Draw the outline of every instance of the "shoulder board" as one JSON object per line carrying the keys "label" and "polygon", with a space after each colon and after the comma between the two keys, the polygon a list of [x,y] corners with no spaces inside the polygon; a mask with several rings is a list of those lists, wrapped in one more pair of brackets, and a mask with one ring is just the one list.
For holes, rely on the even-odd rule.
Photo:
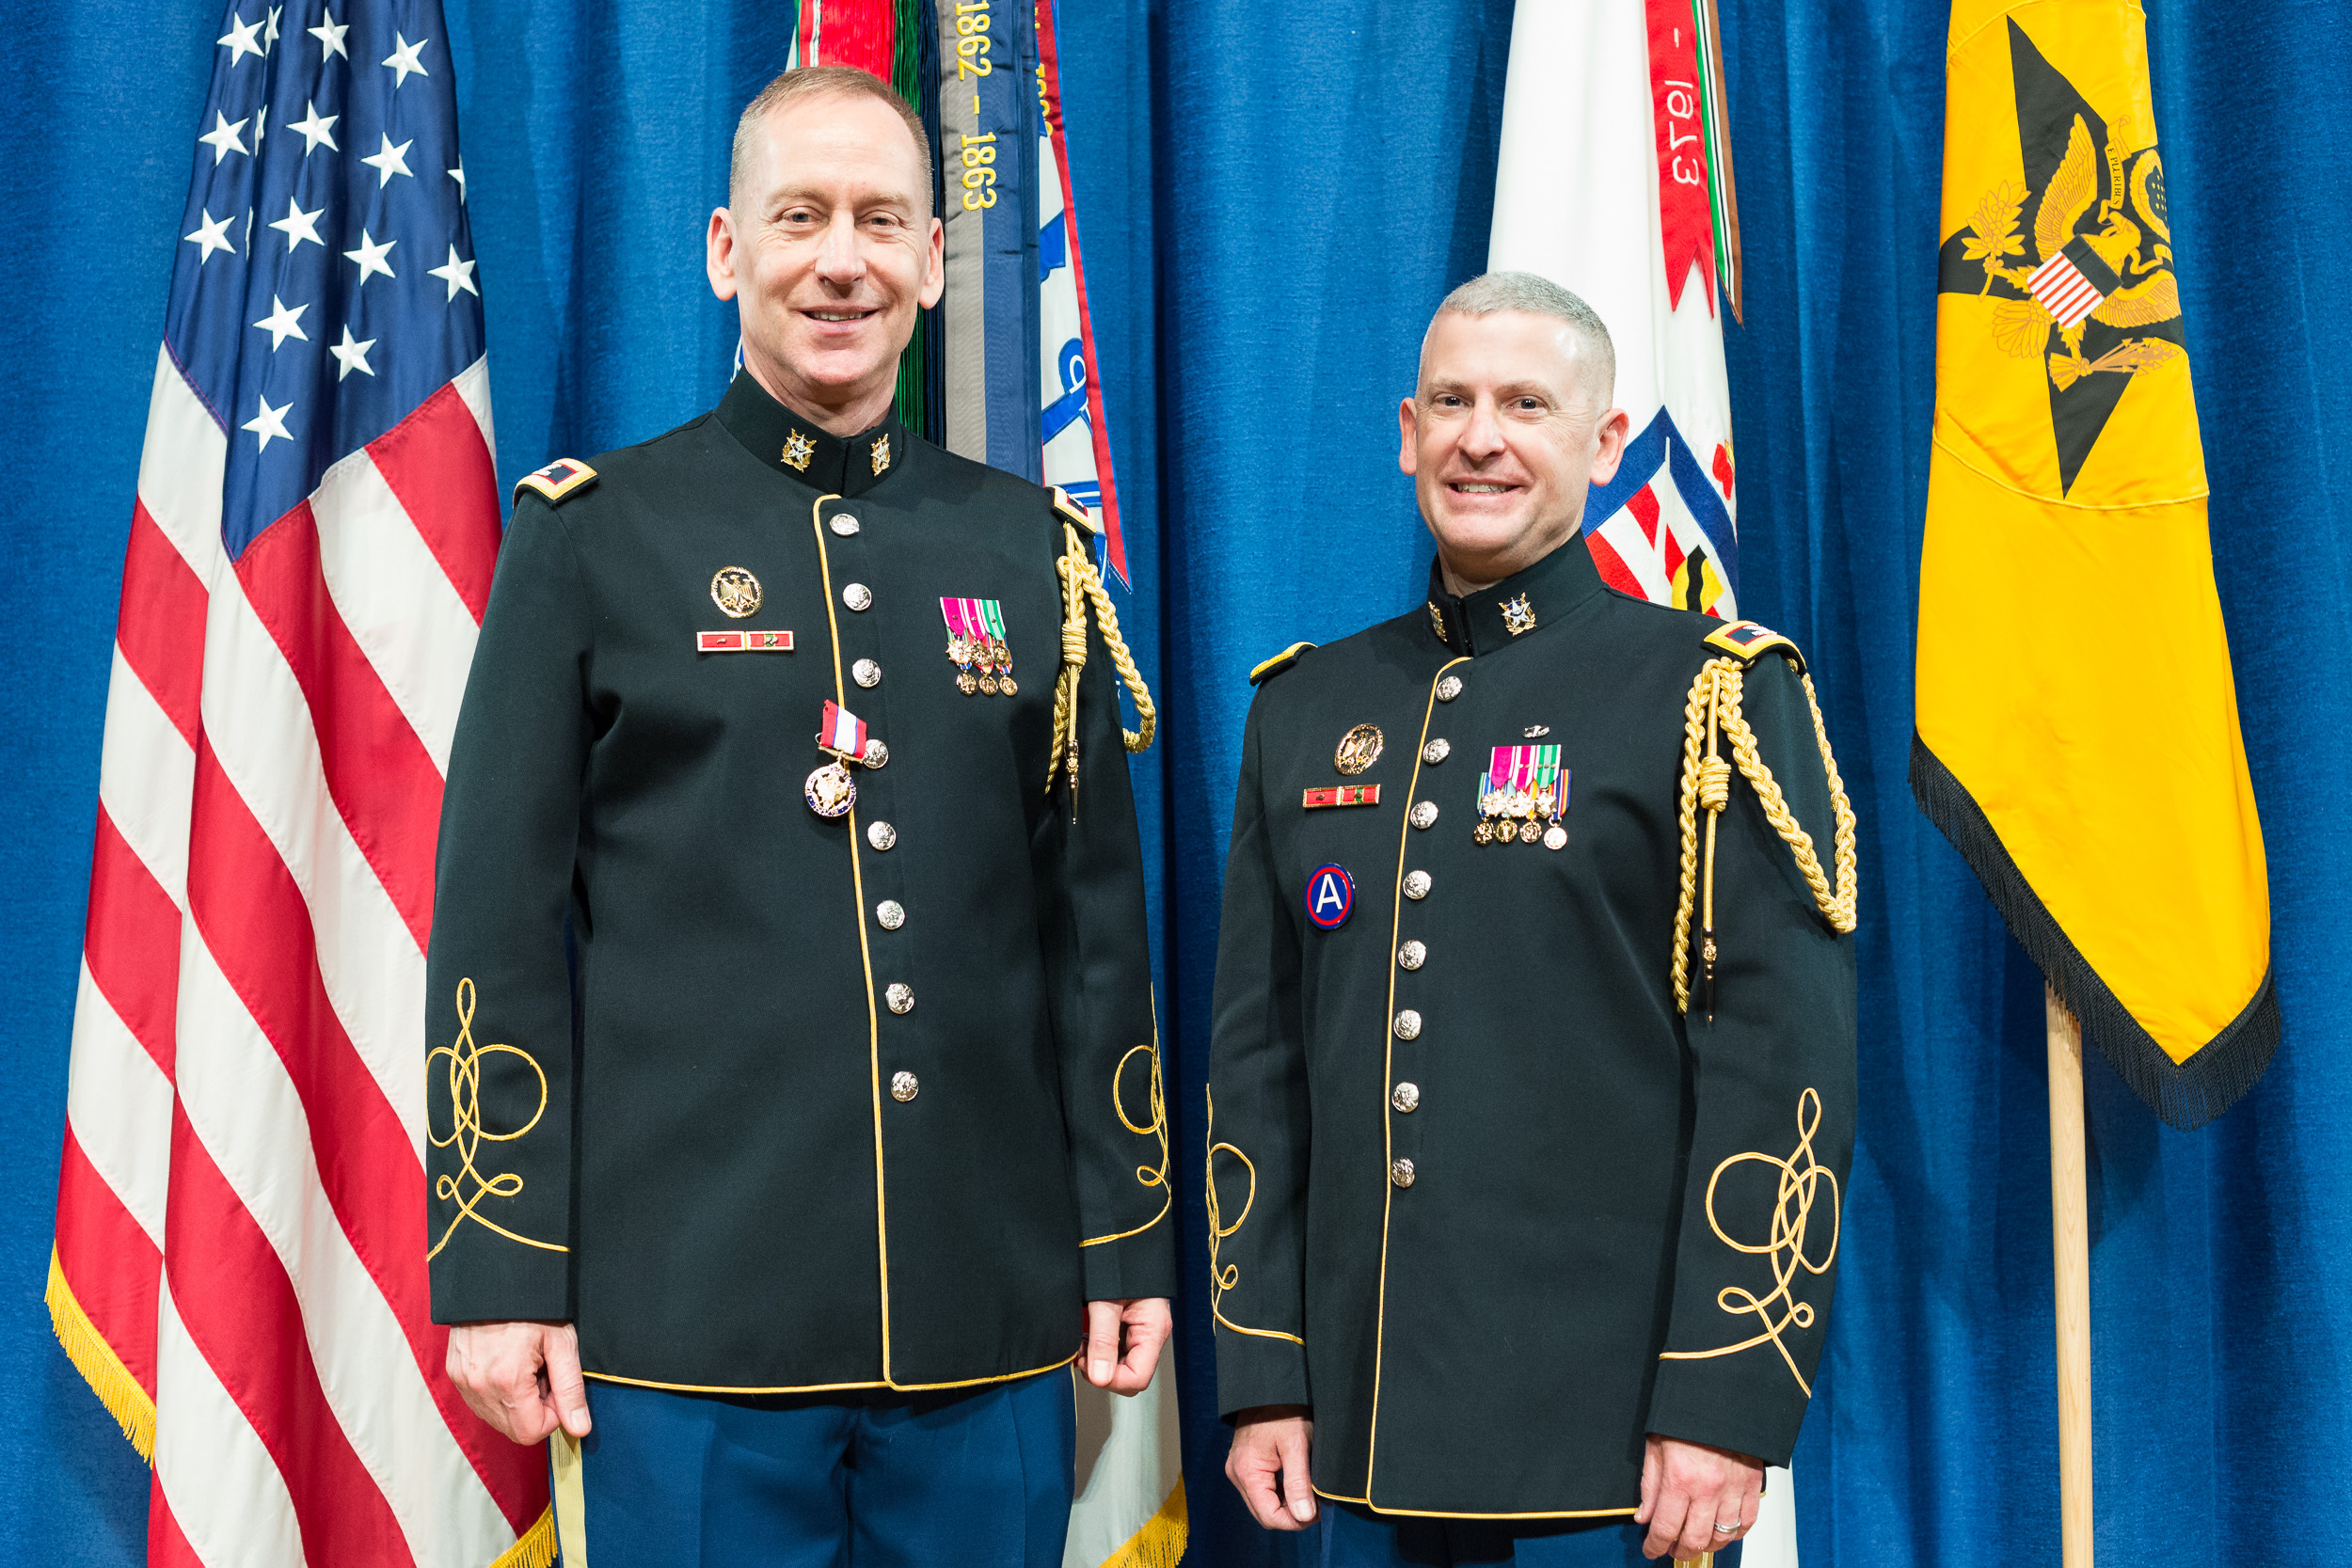
{"label": "shoulder board", "polygon": [[1099,533],[1100,530],[1089,510],[1058,486],[1050,486],[1055,510],[1063,518],[1089,536]]}
{"label": "shoulder board", "polygon": [[1779,648],[1802,671],[1805,667],[1803,655],[1791,640],[1753,622],[1742,620],[1724,624],[1703,639],[1707,644],[1724,650],[1750,663],[1769,649]]}
{"label": "shoulder board", "polygon": [[1299,641],[1294,643],[1277,655],[1256,665],[1249,673],[1249,684],[1255,686],[1288,668],[1305,652],[1318,645],[1311,641]]}
{"label": "shoulder board", "polygon": [[526,488],[536,493],[551,505],[596,484],[597,474],[594,468],[580,460],[564,457],[516,482],[516,495]]}

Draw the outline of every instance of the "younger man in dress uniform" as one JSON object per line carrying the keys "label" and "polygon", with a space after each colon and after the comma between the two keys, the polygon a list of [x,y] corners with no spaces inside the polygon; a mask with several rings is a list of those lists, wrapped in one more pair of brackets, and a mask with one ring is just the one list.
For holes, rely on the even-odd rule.
{"label": "younger man in dress uniform", "polygon": [[1724,1552],[1753,1525],[1763,1467],[1789,1457],[1822,1343],[1854,1117],[1853,827],[1798,650],[1763,627],[1658,607],[1606,589],[1580,538],[1587,487],[1613,476],[1626,438],[1606,329],[1581,300],[1532,275],[1495,273],[1454,291],[1427,331],[1416,394],[1401,405],[1402,461],[1438,547],[1425,604],[1327,648],[1298,644],[1256,671],[1228,865],[1215,1006],[1208,1191],[1220,1406],[1237,1425],[1227,1471],[1267,1528],[1322,1527],[1325,1564],[1511,1563],[1565,1568]]}
{"label": "younger man in dress uniform", "polygon": [[707,262],[715,293],[739,303],[744,367],[716,410],[640,447],[551,466],[520,485],[457,730],[444,805],[428,994],[432,1285],[453,1378],[476,1410],[517,1442],[555,1442],[556,1522],[567,1562],[1057,1566],[1073,1485],[1073,1359],[1100,1386],[1140,1390],[1168,1333],[1173,1232],[1136,829],[1118,694],[1133,688],[1148,744],[1152,711],[1092,570],[1083,508],[914,438],[889,413],[899,351],[942,288],[942,235],[920,122],[873,76],[824,68],[780,76],[742,115],[727,206],[711,216]]}

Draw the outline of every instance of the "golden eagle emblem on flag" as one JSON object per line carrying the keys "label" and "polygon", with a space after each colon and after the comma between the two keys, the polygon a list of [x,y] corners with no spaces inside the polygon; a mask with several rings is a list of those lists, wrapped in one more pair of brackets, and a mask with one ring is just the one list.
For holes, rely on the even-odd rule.
{"label": "golden eagle emblem on flag", "polygon": [[2012,16],[2007,19],[2021,169],[1985,189],[1964,224],[1944,239],[1938,291],[1988,297],[1995,302],[1984,325],[2000,353],[2045,367],[2061,490],[2069,490],[2136,371],[2184,356],[2181,299],[2173,259],[2161,158],[2154,144],[2116,125],[2047,58]]}
{"label": "golden eagle emblem on flag", "polygon": [[[2247,1091],[2271,1058],[2282,1028],[2270,966],[2266,855],[2238,722],[2227,637],[2212,568],[2207,490],[2139,8],[2124,0],[1954,0],[1950,23],[1937,338],[1937,402],[1921,562],[1912,786],[1922,806],[1968,863],[2063,1004],[2134,1090],[2176,1128],[2201,1125]],[[2160,640],[2118,638],[2118,613],[2166,628]]]}

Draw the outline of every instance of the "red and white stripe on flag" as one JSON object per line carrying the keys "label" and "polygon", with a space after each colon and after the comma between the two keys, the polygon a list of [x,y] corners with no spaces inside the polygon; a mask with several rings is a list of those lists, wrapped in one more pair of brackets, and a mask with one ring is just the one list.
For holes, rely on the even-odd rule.
{"label": "red and white stripe on flag", "polygon": [[[515,1568],[552,1558],[544,1451],[512,1444],[473,1417],[444,1374],[448,1332],[432,1323],[426,1269],[424,981],[442,782],[501,537],[482,321],[456,151],[453,87],[437,0],[344,7],[332,51],[259,6],[231,3],[220,40],[151,389],[109,687],[48,1306],[66,1351],[151,1464],[149,1561],[224,1568]],[[400,84],[404,148],[369,154],[350,125],[386,123]],[[297,138],[290,105],[314,102],[341,107]],[[285,211],[283,223],[238,223],[235,214]]]}
{"label": "red and white stripe on flag", "polygon": [[219,530],[226,436],[167,354],[159,356],[129,546],[105,725],[89,910],[75,1022],[50,1307],[68,1352],[152,1465],[151,1563],[543,1564],[552,1556],[542,1453],[512,1445],[472,1417],[443,1374],[447,1331],[431,1323],[424,1258],[423,967],[441,781],[499,537],[484,363],[479,360],[392,432],[331,467],[310,498],[230,562]]}

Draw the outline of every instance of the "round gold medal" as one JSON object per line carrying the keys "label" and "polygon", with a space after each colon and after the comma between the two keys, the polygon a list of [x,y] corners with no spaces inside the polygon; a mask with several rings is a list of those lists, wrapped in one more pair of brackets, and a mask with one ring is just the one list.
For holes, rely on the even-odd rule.
{"label": "round gold medal", "polygon": [[822,817],[834,818],[846,815],[854,805],[857,792],[854,781],[846,768],[837,760],[818,767],[809,774],[804,784],[804,800],[812,811]]}
{"label": "round gold medal", "polygon": [[1495,835],[1492,822],[1483,818],[1478,821],[1473,830],[1473,840],[1482,845],[1490,843]]}
{"label": "round gold medal", "polygon": [[999,680],[994,673],[991,673],[980,676],[977,683],[980,691],[984,694],[993,696],[998,694],[1000,688]]}
{"label": "round gold medal", "polygon": [[1009,698],[1017,695],[1018,688],[1013,677],[1009,673],[998,678],[999,693],[1004,696]]}
{"label": "round gold medal", "polygon": [[1366,723],[1352,727],[1343,737],[1335,752],[1335,767],[1342,775],[1356,776],[1365,772],[1380,755],[1384,743],[1384,736],[1377,726]]}
{"label": "round gold medal", "polygon": [[959,671],[954,682],[960,691],[968,696],[976,693],[979,688],[978,678],[969,670]]}
{"label": "round gold medal", "polygon": [[759,582],[751,572],[739,566],[726,566],[718,571],[711,579],[710,595],[723,613],[732,618],[745,618],[755,612],[762,603],[763,594]]}
{"label": "round gold medal", "polygon": [[1519,824],[1518,836],[1520,843],[1532,845],[1539,841],[1543,832],[1542,824],[1533,817]]}

